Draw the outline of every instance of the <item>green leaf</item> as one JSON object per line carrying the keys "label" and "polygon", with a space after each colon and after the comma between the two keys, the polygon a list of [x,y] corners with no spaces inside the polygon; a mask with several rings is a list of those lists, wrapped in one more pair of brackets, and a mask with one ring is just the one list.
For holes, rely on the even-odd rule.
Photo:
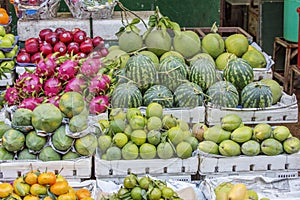
{"label": "green leaf", "polygon": [[125,31],[125,27],[120,27],[119,31],[116,33],[114,34],[118,37],[120,37],[120,35]]}
{"label": "green leaf", "polygon": [[131,21],[130,25],[134,25],[140,23],[140,19],[139,18],[135,18]]}

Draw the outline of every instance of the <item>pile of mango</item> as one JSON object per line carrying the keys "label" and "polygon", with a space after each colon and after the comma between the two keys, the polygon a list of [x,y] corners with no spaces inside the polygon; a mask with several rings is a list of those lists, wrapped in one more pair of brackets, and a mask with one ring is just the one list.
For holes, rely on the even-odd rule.
{"label": "pile of mango", "polygon": [[81,188],[76,190],[70,186],[67,180],[61,175],[57,175],[52,172],[41,172],[37,170],[32,170],[24,175],[17,178],[11,183],[0,183],[0,198],[8,200],[38,200],[42,199],[47,200],[54,200],[52,199],[61,200],[94,200],[91,196],[91,192],[86,188]]}
{"label": "pile of mango", "polygon": [[[247,189],[247,187],[244,183],[240,183],[234,184],[230,182],[223,182],[219,184],[214,190],[216,196],[216,200],[258,200],[259,198],[258,194],[253,190]],[[260,198],[260,200],[270,200],[267,198]]]}
{"label": "pile of mango", "polygon": [[242,154],[248,156],[264,155],[273,156],[285,153],[290,154],[297,153],[300,149],[300,140],[292,135],[288,127],[282,125],[274,127],[266,123],[261,123],[257,124],[253,127],[247,126],[243,124],[241,117],[236,114],[228,114],[221,119],[221,123],[205,129],[202,134],[203,140],[198,144],[198,149],[203,152],[213,154],[219,154],[225,156],[238,156]]}

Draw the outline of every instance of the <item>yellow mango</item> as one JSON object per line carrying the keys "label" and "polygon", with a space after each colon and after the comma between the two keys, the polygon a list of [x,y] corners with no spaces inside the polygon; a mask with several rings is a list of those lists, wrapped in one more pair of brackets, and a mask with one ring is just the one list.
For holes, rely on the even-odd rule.
{"label": "yellow mango", "polygon": [[235,184],[229,192],[228,195],[228,200],[244,200],[247,194],[247,190],[246,185],[242,183],[237,183],[239,184]]}

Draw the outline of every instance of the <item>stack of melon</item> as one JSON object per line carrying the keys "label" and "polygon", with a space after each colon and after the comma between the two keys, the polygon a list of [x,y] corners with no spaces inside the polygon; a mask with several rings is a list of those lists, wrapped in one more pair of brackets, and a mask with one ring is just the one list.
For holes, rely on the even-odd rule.
{"label": "stack of melon", "polygon": [[67,92],[61,97],[59,104],[59,108],[49,103],[43,103],[39,105],[32,111],[25,108],[18,108],[13,114],[11,122],[11,125],[5,124],[1,125],[0,134],[2,141],[0,149],[0,156],[1,160],[11,160],[15,159],[22,160],[37,160],[45,161],[73,159],[85,156],[90,156],[94,154],[97,146],[96,137],[92,131],[88,122],[88,113],[85,108],[85,104],[82,96],[76,92]]}
{"label": "stack of melon", "polygon": [[[282,93],[282,89],[278,83],[274,80],[254,81],[254,68],[265,68],[267,63],[266,59],[262,53],[250,45],[248,40],[243,34],[235,33],[226,38],[222,38],[216,30],[201,38],[194,32],[190,30],[170,30],[160,29],[156,28],[150,29],[142,36],[133,31],[125,32],[118,38],[119,44],[109,48],[108,60],[116,60],[120,69],[115,74],[118,78],[118,84],[111,97],[112,107],[128,108],[133,107],[146,106],[153,101],[159,103],[167,108],[178,107],[186,107],[190,108],[203,105],[203,101],[209,101],[219,106],[226,107],[264,108],[269,107],[275,104],[280,100]],[[138,43],[138,45],[130,45],[133,43]],[[193,103],[189,100],[193,98]],[[192,97],[187,95],[192,94]]]}

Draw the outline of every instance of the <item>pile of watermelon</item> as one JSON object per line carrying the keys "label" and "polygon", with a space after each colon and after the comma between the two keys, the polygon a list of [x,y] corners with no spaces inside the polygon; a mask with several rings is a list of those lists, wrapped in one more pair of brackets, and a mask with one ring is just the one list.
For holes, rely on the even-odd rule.
{"label": "pile of watermelon", "polygon": [[248,108],[263,108],[271,106],[279,101],[282,94],[282,90],[279,84],[274,80],[269,80],[253,81],[253,70],[249,64],[242,58],[230,59],[222,75],[217,73],[214,60],[208,58],[209,54],[203,53],[197,54],[188,65],[181,57],[174,55],[169,55],[163,58],[157,66],[149,56],[137,53],[128,59],[124,68],[122,68],[122,72],[115,76],[119,76],[118,83],[113,92],[111,98],[111,106],[114,108],[126,108],[146,106],[153,102],[158,102],[166,108],[180,107],[181,108],[192,108],[204,105],[205,101],[224,107],[230,107],[234,108],[240,106]]}
{"label": "pile of watermelon", "polygon": [[11,160],[15,159],[20,160],[37,160],[46,161],[75,159],[81,157],[94,155],[97,145],[97,139],[96,135],[97,131],[91,123],[89,123],[88,117],[89,113],[82,95],[76,92],[67,92],[60,99],[58,107],[50,103],[42,103],[40,104],[32,110],[25,108],[19,108],[12,114],[11,124],[2,124],[0,130],[1,130],[0,134],[2,141],[0,149],[0,160]]}

